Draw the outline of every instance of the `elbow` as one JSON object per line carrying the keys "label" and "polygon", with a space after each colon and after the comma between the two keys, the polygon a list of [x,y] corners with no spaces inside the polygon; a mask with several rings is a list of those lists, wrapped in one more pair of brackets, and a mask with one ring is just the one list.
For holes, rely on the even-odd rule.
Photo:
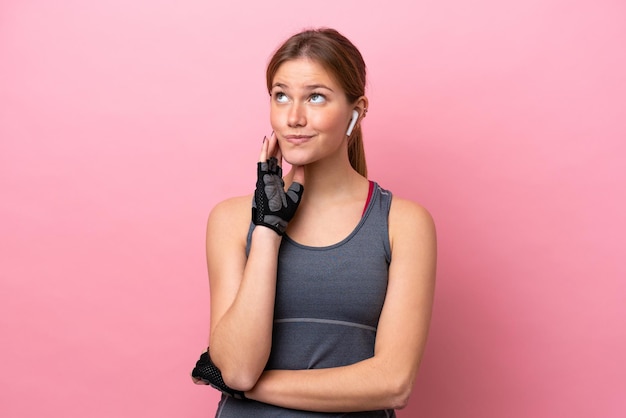
{"label": "elbow", "polygon": [[389,391],[389,397],[390,407],[393,409],[401,409],[405,408],[408,404],[413,387],[413,384],[412,380],[398,379],[392,386]]}
{"label": "elbow", "polygon": [[260,373],[251,371],[241,370],[223,370],[222,373],[222,378],[225,384],[230,388],[239,391],[245,392],[251,390],[256,384],[260,376]]}
{"label": "elbow", "polygon": [[404,409],[408,404],[410,396],[411,391],[402,391],[393,395],[391,401],[391,408],[399,410],[400,409]]}
{"label": "elbow", "polygon": [[404,409],[408,404],[410,395],[410,391],[406,392],[402,392],[395,395],[394,396],[392,400],[392,404],[391,408],[394,409],[401,410],[399,409]]}
{"label": "elbow", "polygon": [[263,367],[256,367],[252,364],[245,364],[245,362],[234,362],[230,361],[224,362],[220,359],[213,358],[209,357],[209,362],[214,366],[215,372],[208,380],[214,379],[214,383],[218,386],[223,385],[232,390],[244,392],[251,390],[255,385],[263,371]]}
{"label": "elbow", "polygon": [[252,389],[256,384],[264,370],[269,354],[264,358],[227,355],[223,356],[218,355],[224,351],[214,353],[212,349],[211,354],[211,360],[219,372],[219,377],[227,387],[236,391],[246,392]]}

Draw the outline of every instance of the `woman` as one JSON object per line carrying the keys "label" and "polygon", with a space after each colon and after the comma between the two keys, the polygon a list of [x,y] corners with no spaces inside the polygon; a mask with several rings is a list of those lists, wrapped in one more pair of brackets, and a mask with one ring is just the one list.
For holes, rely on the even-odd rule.
{"label": "woman", "polygon": [[[434,290],[436,256],[435,229],[429,213],[421,206],[394,196],[367,178],[360,123],[367,113],[368,100],[365,94],[365,63],[354,45],[334,29],[307,30],[290,38],[276,51],[267,68],[267,86],[271,97],[270,118],[273,134],[262,142],[255,195],[228,199],[212,209],[207,228],[207,254],[211,296],[210,356],[205,352],[192,373],[195,383],[210,383],[224,392],[216,415],[222,417],[284,417],[341,415],[379,417],[395,416],[394,409],[407,405],[426,341]],[[293,166],[282,182],[280,163],[283,159]]]}

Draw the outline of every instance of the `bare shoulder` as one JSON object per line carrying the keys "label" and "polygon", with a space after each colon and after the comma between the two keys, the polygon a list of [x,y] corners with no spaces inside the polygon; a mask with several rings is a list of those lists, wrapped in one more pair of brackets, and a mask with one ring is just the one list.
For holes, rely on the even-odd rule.
{"label": "bare shoulder", "polygon": [[240,217],[245,214],[249,219],[252,202],[252,195],[242,196],[232,197],[222,201],[215,205],[211,211],[209,218],[209,220],[214,219],[217,221],[228,220],[232,221]]}
{"label": "bare shoulder", "polygon": [[433,218],[427,209],[415,202],[394,196],[392,200],[389,217],[390,232],[394,236],[401,235],[405,233],[415,233],[417,232],[434,237],[435,233],[435,224]]}
{"label": "bare shoulder", "polygon": [[389,216],[389,235],[392,254],[392,258],[396,260],[401,259],[410,259],[415,262],[419,258],[425,257],[425,259],[434,261],[436,259],[437,247],[436,230],[433,218],[427,209],[415,202],[394,196],[392,200]]}
{"label": "bare shoulder", "polygon": [[229,198],[215,205],[211,211],[207,223],[207,239],[212,236],[219,237],[220,240],[225,240],[230,237],[235,238],[241,238],[245,239],[251,218],[251,212],[252,196],[248,195]]}

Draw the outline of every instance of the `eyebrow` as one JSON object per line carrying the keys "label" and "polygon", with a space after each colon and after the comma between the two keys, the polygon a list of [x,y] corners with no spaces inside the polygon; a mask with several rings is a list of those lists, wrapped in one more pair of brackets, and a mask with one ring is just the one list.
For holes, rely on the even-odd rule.
{"label": "eyebrow", "polygon": [[[329,87],[323,84],[311,84],[313,85],[308,85],[304,87],[309,90],[314,90],[319,88],[323,88],[332,92],[334,91]],[[289,88],[288,86],[282,83],[275,83],[272,85],[272,89],[276,87],[287,89]]]}

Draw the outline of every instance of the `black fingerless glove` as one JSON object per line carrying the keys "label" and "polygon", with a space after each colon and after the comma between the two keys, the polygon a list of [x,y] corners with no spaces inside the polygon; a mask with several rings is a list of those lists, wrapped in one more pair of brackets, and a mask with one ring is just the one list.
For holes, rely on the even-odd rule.
{"label": "black fingerless glove", "polygon": [[294,216],[302,196],[304,187],[299,183],[293,182],[285,193],[284,188],[284,183],[282,179],[282,170],[278,163],[276,158],[272,157],[265,162],[258,162],[257,180],[252,211],[252,220],[255,225],[262,225],[271,228],[280,235],[284,234],[288,223]]}
{"label": "black fingerless glove", "polygon": [[203,353],[197,362],[195,367],[192,371],[192,377],[208,384],[225,394],[237,399],[245,399],[244,392],[235,390],[227,386],[224,382],[220,371],[210,359],[208,347],[207,352]]}

